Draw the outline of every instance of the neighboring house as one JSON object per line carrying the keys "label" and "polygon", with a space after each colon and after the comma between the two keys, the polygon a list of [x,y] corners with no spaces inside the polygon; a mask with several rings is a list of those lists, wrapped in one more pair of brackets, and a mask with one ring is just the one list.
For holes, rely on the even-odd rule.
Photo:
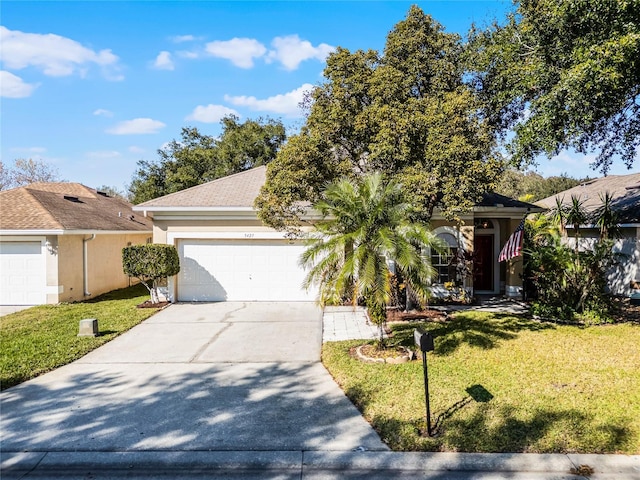
{"label": "neighboring house", "polygon": [[[169,298],[173,301],[240,301],[315,300],[316,291],[305,291],[301,286],[306,273],[299,265],[299,258],[305,247],[303,241],[287,238],[284,234],[264,225],[257,217],[253,203],[266,179],[266,167],[262,166],[237,174],[219,179],[137,205],[133,209],[153,218],[153,242],[175,245],[180,255],[181,271],[175,278],[169,279]],[[520,258],[502,264],[497,261],[500,249],[527,212],[542,211],[539,207],[494,194],[487,196],[472,212],[462,218],[462,226],[448,222],[436,213],[431,224],[435,230],[450,246],[449,253],[432,256],[438,272],[437,285],[454,280],[455,271],[451,260],[465,256],[474,262],[463,280],[466,286],[475,286],[475,293],[502,294],[516,297],[521,295],[522,262]],[[312,224],[314,217],[312,213],[307,219]]]}
{"label": "neighboring house", "polygon": [[84,300],[114,289],[128,286],[131,280],[123,273],[121,249],[128,245],[151,242],[152,225],[150,221],[134,213],[129,203],[77,183],[35,183],[30,185],[0,192],[0,305],[33,305]]}
{"label": "neighboring house", "polygon": [[[590,181],[537,202],[539,206],[551,209],[556,207],[556,199],[560,199],[564,205],[570,204],[572,196],[580,199],[583,203],[583,207],[590,213],[594,213],[602,204],[601,198],[608,192],[613,196],[613,209],[617,212],[619,219],[621,238],[617,240],[614,246],[614,251],[624,254],[620,261],[620,265],[611,271],[608,278],[609,289],[612,293],[620,295],[629,295],[635,291],[640,292],[640,173],[626,175],[612,175]],[[599,231],[596,225],[582,225],[580,231],[581,237],[592,241],[599,237]]]}

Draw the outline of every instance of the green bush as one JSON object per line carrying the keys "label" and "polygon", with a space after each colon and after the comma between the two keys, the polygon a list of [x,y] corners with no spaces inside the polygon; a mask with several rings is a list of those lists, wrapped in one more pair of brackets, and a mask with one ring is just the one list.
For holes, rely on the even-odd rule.
{"label": "green bush", "polygon": [[171,245],[157,244],[146,244],[125,247],[122,251],[123,270],[125,274],[136,277],[146,286],[149,291],[152,303],[159,303],[158,289],[160,281],[170,276],[175,275],[180,272],[179,256],[175,247]]}
{"label": "green bush", "polygon": [[[561,213],[554,218],[541,215],[528,222],[525,231],[527,247],[524,266],[528,293],[533,298],[532,313],[545,318],[559,319],[564,321],[589,324],[611,322],[612,297],[606,291],[607,271],[618,262],[618,254],[613,252],[614,241],[605,235],[588,245],[580,241],[579,224],[586,223],[585,216],[573,221],[574,245],[569,244],[566,240],[567,220]],[[576,211],[581,206],[577,204]]]}

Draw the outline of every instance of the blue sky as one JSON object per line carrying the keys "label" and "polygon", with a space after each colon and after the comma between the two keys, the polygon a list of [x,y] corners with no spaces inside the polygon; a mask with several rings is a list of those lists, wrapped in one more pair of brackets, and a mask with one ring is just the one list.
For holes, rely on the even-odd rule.
{"label": "blue sky", "polygon": [[[183,126],[196,126],[203,134],[220,134],[219,119],[232,112],[242,119],[262,117],[281,118],[292,134],[303,122],[298,104],[304,90],[321,81],[325,56],[336,47],[382,50],[387,33],[402,19],[413,2],[440,22],[448,32],[466,33],[473,22],[482,26],[511,9],[509,1],[438,1],[420,2],[390,1],[277,1],[206,1],[80,2],[3,0],[0,8],[2,53],[0,69],[1,111],[1,160],[10,166],[16,158],[41,159],[56,168],[63,179],[95,187],[107,185],[123,190],[131,179],[138,159],[157,160],[157,149],[174,138],[178,139]],[[545,175],[598,176],[588,166],[594,157],[565,153],[550,161],[542,159],[537,170]],[[617,165],[610,173],[623,174],[631,172]]]}

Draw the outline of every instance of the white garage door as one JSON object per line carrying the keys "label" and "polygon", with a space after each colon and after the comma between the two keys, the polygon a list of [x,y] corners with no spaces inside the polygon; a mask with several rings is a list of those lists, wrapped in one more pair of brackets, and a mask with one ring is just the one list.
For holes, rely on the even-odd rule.
{"label": "white garage door", "polygon": [[180,256],[181,268],[177,281],[177,301],[313,301],[316,295],[301,288],[305,273],[298,263],[299,258],[304,249],[302,244],[290,244],[284,240],[180,240],[178,246]]}
{"label": "white garage door", "polygon": [[45,257],[42,251],[42,243],[38,242],[0,242],[0,305],[36,305],[46,303],[46,270]]}

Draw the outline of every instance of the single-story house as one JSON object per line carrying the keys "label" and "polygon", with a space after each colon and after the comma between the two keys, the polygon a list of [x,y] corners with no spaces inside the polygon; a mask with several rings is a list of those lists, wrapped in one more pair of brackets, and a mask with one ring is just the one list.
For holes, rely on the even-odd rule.
{"label": "single-story house", "polygon": [[152,225],[150,220],[132,212],[131,204],[122,199],[113,197],[80,184],[67,182],[53,183],[42,182],[0,192],[0,305],[34,305],[85,300],[111,290],[128,286],[132,280],[122,272],[122,248],[129,245],[151,242]]}
{"label": "single-story house", "polygon": [[[305,247],[303,241],[289,238],[283,233],[264,225],[257,216],[254,201],[266,179],[266,167],[262,166],[142,203],[132,208],[153,220],[153,242],[174,245],[178,249],[181,265],[180,273],[169,280],[168,297],[173,301],[304,301],[315,300],[316,292],[306,291],[301,287],[305,273],[299,265],[299,258]],[[431,255],[438,273],[436,286],[452,280],[452,259],[461,257],[463,253],[474,262],[464,279],[457,279],[466,286],[474,288],[475,293],[504,294],[515,297],[520,296],[522,287],[522,258],[498,263],[499,251],[527,212],[542,211],[539,207],[491,193],[465,217],[460,225],[449,222],[436,213],[431,223],[436,232],[451,248],[447,254]],[[314,215],[311,211],[308,218],[313,221]]]}
{"label": "single-story house", "polygon": [[[611,292],[618,295],[629,295],[635,292],[640,293],[640,173],[625,175],[612,175],[585,182],[577,186],[536,202],[539,206],[550,209],[555,208],[557,199],[565,205],[571,204],[572,197],[576,197],[582,201],[584,209],[592,215],[602,204],[601,198],[607,192],[613,197],[612,206],[614,211],[618,213],[621,238],[617,239],[613,251],[624,254],[620,259],[620,265],[610,271],[608,278],[608,285]],[[590,224],[580,226],[580,236],[585,239],[585,245],[599,237],[599,230],[596,225]],[[572,233],[570,228],[568,234]]]}

